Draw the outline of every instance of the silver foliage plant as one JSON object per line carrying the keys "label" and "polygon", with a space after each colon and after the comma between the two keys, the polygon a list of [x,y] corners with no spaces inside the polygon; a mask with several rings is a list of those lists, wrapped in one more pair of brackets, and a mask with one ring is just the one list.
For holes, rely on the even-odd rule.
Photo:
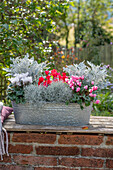
{"label": "silver foliage plant", "polygon": [[69,86],[65,83],[64,83],[61,81],[57,82],[52,82],[52,84],[51,85],[47,87],[40,85],[41,86],[32,85],[26,86],[24,90],[25,98],[26,102],[33,103],[31,104],[36,104],[37,106],[41,106],[43,104],[47,102],[51,102],[58,103],[65,102],[65,103],[69,101],[72,97],[72,91]]}
{"label": "silver foliage plant", "polygon": [[109,82],[110,81],[106,78],[108,77],[107,70],[106,68],[101,68],[101,65],[97,65],[97,66],[92,63],[88,61],[87,60],[87,65],[84,63],[85,61],[81,62],[79,64],[75,64],[67,66],[66,68],[64,67],[63,66],[63,71],[67,72],[70,76],[75,75],[80,76],[84,75],[85,79],[88,83],[92,81],[94,81],[95,85],[99,87],[99,89],[103,89],[106,88]]}
{"label": "silver foliage plant", "polygon": [[72,97],[72,91],[69,86],[65,83],[61,81],[57,82],[53,82],[50,86],[48,86],[47,91],[46,95],[47,93],[47,99],[51,102],[55,102],[53,101],[58,102],[65,102],[65,103],[71,99]]}
{"label": "silver foliage plant", "polygon": [[14,74],[28,73],[29,76],[33,76],[32,77],[34,80],[35,76],[39,77],[44,68],[48,65],[46,64],[48,63],[44,62],[40,64],[36,63],[38,62],[33,59],[35,58],[29,58],[29,54],[26,54],[24,58],[18,58],[20,57],[14,58],[9,59],[12,61],[12,64],[10,64],[10,68],[6,68],[5,71],[6,71],[10,74],[6,74],[9,75],[14,76]]}

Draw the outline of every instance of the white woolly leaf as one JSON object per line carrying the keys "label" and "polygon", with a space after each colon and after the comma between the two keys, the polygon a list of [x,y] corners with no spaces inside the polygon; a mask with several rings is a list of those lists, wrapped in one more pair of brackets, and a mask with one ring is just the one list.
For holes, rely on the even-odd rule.
{"label": "white woolly leaf", "polygon": [[107,71],[108,70],[104,67],[101,68],[101,65],[97,65],[97,66],[92,63],[88,61],[87,62],[88,65],[85,64],[84,61],[78,64],[70,65],[65,68],[63,68],[63,71],[67,72],[70,76],[75,75],[80,76],[84,75],[85,78],[87,82],[89,82],[94,81],[95,85],[96,85],[100,88],[102,89],[103,88],[107,87],[108,82],[110,82],[106,79],[108,76]]}

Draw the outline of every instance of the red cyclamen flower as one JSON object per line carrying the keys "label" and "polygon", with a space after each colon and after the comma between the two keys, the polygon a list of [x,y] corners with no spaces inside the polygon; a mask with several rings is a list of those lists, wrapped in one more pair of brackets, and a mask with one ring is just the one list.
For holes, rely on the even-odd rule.
{"label": "red cyclamen flower", "polygon": [[63,72],[62,75],[63,75],[62,79],[65,83],[65,79],[69,77],[66,76],[66,73]]}
{"label": "red cyclamen flower", "polygon": [[53,69],[52,71],[51,69],[51,74],[53,77],[57,77],[58,73],[57,74],[57,70]]}
{"label": "red cyclamen flower", "polygon": [[38,85],[40,85],[44,80],[43,76],[42,78],[41,76],[39,79]]}
{"label": "red cyclamen flower", "polygon": [[45,74],[48,75],[49,73],[49,71],[45,71]]}

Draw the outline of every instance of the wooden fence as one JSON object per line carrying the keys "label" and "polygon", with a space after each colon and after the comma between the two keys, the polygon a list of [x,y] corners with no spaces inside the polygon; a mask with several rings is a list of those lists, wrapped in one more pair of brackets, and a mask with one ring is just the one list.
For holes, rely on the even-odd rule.
{"label": "wooden fence", "polygon": [[105,63],[103,64],[107,65],[109,64],[112,68],[113,66],[113,45],[111,44],[107,44],[103,46],[98,46],[83,48],[75,48],[77,49],[72,48],[67,51],[64,47],[64,49],[60,49],[60,53],[59,51],[57,51],[58,55],[60,55],[61,59],[64,54],[65,58],[65,60],[64,58],[65,64],[69,64],[70,62],[70,64],[79,62],[85,60],[91,61],[96,64]]}
{"label": "wooden fence", "polygon": [[101,62],[106,63],[104,64],[109,64],[112,68],[113,66],[113,45],[108,45],[106,44],[105,46],[101,46],[99,47],[100,49],[100,54]]}
{"label": "wooden fence", "polygon": [[113,66],[113,45],[111,44],[107,44],[103,46],[98,46],[91,49],[89,48],[84,48],[84,49],[80,51],[79,49],[78,54],[78,58],[82,60],[86,59],[90,59],[88,60],[92,59],[92,61],[96,63],[96,59],[98,63],[98,61],[101,63],[105,63],[103,64],[107,65],[109,64],[112,68]]}

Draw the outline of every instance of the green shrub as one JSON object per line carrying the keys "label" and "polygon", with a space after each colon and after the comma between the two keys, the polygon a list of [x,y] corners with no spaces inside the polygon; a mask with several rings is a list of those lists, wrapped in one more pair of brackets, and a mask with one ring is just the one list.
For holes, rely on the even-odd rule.
{"label": "green shrub", "polygon": [[62,14],[63,8],[67,5],[66,0],[62,1],[62,2],[54,0],[50,1],[34,0],[24,0],[26,1],[20,0],[13,1],[11,0],[4,0],[0,2],[0,62],[4,64],[5,66],[10,64],[10,57],[15,57],[19,56],[23,57],[26,53],[29,53],[31,57],[33,56],[39,63],[44,61],[47,60],[48,54],[50,55],[53,42],[54,38],[52,38],[55,32],[55,22],[52,20]]}
{"label": "green shrub", "polygon": [[97,97],[99,101],[100,99],[100,104],[98,104],[98,105],[94,103],[93,106],[94,110],[93,110],[92,114],[98,116],[113,116],[113,94],[112,94],[108,92],[105,94],[99,94]]}

